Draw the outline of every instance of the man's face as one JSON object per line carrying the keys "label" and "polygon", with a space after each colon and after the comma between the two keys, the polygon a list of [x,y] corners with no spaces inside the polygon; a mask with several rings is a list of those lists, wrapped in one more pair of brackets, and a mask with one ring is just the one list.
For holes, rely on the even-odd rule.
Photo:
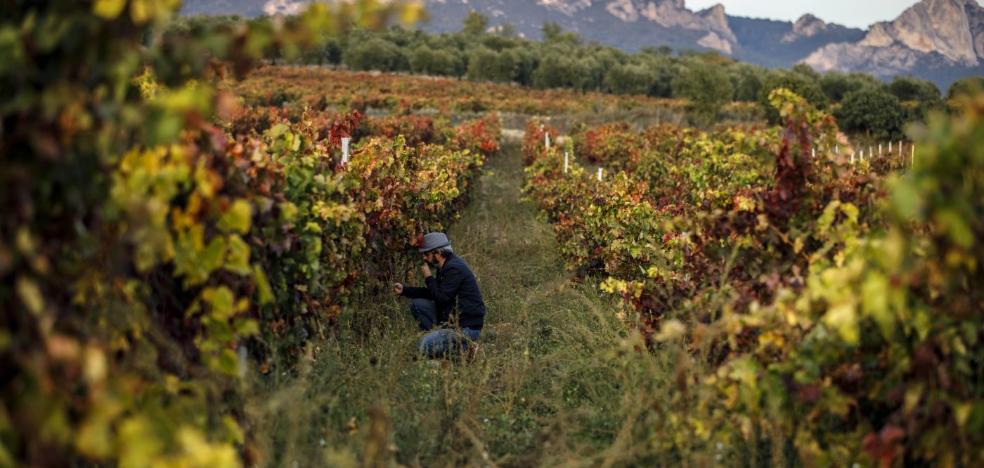
{"label": "man's face", "polygon": [[427,252],[423,254],[423,258],[425,262],[431,265],[433,265],[437,264],[437,260],[435,252],[431,251],[432,252]]}

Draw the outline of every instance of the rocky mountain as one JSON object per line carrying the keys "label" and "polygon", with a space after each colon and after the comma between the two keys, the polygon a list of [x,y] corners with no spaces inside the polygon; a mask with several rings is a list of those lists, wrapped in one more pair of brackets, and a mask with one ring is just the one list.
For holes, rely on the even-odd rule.
{"label": "rocky mountain", "polygon": [[[700,11],[693,11],[687,8],[684,0],[424,0],[432,19],[423,29],[434,32],[448,32],[460,29],[462,20],[473,9],[490,17],[492,25],[511,23],[524,37],[539,38],[543,22],[554,22],[589,39],[632,51],[649,46],[668,46],[679,49],[710,49],[741,58],[747,56],[756,61],[755,47],[744,52],[743,42],[734,28],[735,20],[753,22],[746,29],[750,36],[765,22],[773,33],[760,42],[775,42],[782,36],[793,32],[793,24],[731,17],[727,15],[723,6],[719,5]],[[307,0],[185,0],[183,14],[235,14],[250,16],[291,12]],[[821,41],[852,40],[857,37],[842,35],[843,31],[855,31],[860,38],[861,31],[838,27],[831,28],[833,35],[824,29],[810,36]],[[794,58],[788,53],[781,54],[782,60],[768,65],[782,65],[805,56],[809,51],[794,49],[802,55]],[[761,56],[775,56],[772,50]]]}
{"label": "rocky mountain", "polygon": [[[493,27],[509,22],[523,36],[539,39],[543,22],[553,22],[588,39],[632,51],[649,46],[668,46],[677,49],[711,49],[747,62],[772,67],[786,67],[802,62],[818,70],[864,71],[886,78],[900,74],[911,74],[933,80],[942,87],[962,76],[984,74],[984,10],[977,0],[921,0],[893,21],[874,24],[866,31],[829,23],[809,14],[791,22],[729,16],[721,4],[698,12],[688,9],[684,0],[424,0],[432,20],[422,27],[431,32],[458,31],[465,16],[473,9],[488,16]],[[250,16],[292,13],[309,0],[185,0],[184,14],[235,14]]]}
{"label": "rocky mountain", "polygon": [[729,25],[736,34],[740,47],[734,55],[737,59],[769,67],[788,67],[798,62],[819,48],[832,43],[859,41],[866,34],[863,30],[851,28],[832,23],[827,23],[808,13],[793,23],[782,21],[736,17],[729,17]]}
{"label": "rocky mountain", "polygon": [[588,39],[632,51],[648,46],[668,46],[679,49],[712,49],[731,54],[737,45],[737,39],[730,28],[722,7],[716,7],[698,12],[687,9],[683,0],[490,0],[428,0],[426,4],[433,20],[423,28],[436,32],[446,32],[460,29],[461,20],[473,9],[488,16],[493,24],[510,23],[525,37],[539,38],[543,22],[553,22]]}
{"label": "rocky mountain", "polygon": [[802,61],[820,71],[847,69],[866,72],[881,76],[888,76],[916,71],[925,74],[933,70],[964,69],[971,74],[982,74],[984,62],[984,8],[975,0],[924,0],[909,8],[893,21],[873,24],[861,41],[829,44],[814,51]]}
{"label": "rocky mountain", "polygon": [[825,22],[811,14],[806,14],[799,18],[793,25],[792,31],[784,35],[781,41],[783,43],[793,43],[800,39],[812,37],[822,33],[828,30],[830,26]]}

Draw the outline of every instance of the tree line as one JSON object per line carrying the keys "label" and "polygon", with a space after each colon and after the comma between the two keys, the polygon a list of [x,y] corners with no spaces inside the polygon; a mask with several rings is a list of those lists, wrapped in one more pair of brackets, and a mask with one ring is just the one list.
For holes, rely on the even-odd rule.
{"label": "tree line", "polygon": [[[451,33],[436,34],[396,26],[383,30],[356,29],[343,36],[326,39],[324,46],[295,58],[292,63],[342,66],[359,71],[371,70],[413,73],[517,84],[539,88],[562,88],[610,93],[688,99],[697,114],[710,123],[724,104],[737,101],[757,103],[770,122],[778,122],[778,115],[768,104],[767,96],[774,88],[787,88],[836,116],[842,129],[879,139],[900,138],[907,122],[923,120],[928,110],[946,108],[946,102],[961,94],[984,89],[984,77],[973,77],[958,81],[949,90],[946,97],[932,81],[901,75],[887,83],[864,73],[818,72],[801,63],[789,69],[771,69],[740,62],[712,51],[675,51],[668,47],[648,47],[634,53],[588,41],[552,22],[542,25],[543,40],[535,41],[520,37],[509,24],[490,27],[487,17],[473,11],[465,18],[461,30]],[[244,21],[235,17],[187,17],[176,23],[171,30],[208,27]],[[276,51],[268,58],[276,62],[281,59]],[[266,17],[249,21],[270,21]]]}

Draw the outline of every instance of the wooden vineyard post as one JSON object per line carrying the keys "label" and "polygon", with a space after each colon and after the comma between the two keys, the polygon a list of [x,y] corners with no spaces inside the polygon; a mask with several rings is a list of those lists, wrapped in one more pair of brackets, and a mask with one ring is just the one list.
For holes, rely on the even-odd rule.
{"label": "wooden vineyard post", "polygon": [[349,161],[350,155],[350,147],[351,137],[344,137],[341,139],[342,145],[342,165],[347,165]]}
{"label": "wooden vineyard post", "polygon": [[569,161],[569,154],[566,150],[564,156],[563,173],[566,174],[568,173]]}
{"label": "wooden vineyard post", "polygon": [[597,171],[597,179],[599,182],[603,180],[603,168],[601,168],[599,167]]}
{"label": "wooden vineyard post", "polygon": [[240,344],[237,348],[236,352],[237,360],[237,371],[240,379],[245,378],[248,372],[249,362],[247,349],[244,344]]}

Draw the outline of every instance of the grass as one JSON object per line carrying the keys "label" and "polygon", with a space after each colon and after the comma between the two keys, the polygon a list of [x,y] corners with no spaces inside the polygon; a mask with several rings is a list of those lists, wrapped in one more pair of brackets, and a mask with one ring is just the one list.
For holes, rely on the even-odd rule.
{"label": "grass", "polygon": [[472,203],[449,234],[459,255],[471,265],[483,290],[488,312],[478,357],[471,363],[415,360],[414,351],[418,335],[404,300],[384,296],[345,312],[336,335],[314,347],[296,372],[256,377],[246,405],[255,463],[267,466],[389,466],[398,464],[412,466],[599,466],[651,465],[667,458],[651,451],[650,419],[670,384],[672,356],[635,351],[642,344],[638,336],[616,318],[617,304],[592,286],[573,283],[563,268],[550,227],[536,218],[535,208],[521,201],[522,167],[518,149],[509,145],[503,154],[489,162]]}

